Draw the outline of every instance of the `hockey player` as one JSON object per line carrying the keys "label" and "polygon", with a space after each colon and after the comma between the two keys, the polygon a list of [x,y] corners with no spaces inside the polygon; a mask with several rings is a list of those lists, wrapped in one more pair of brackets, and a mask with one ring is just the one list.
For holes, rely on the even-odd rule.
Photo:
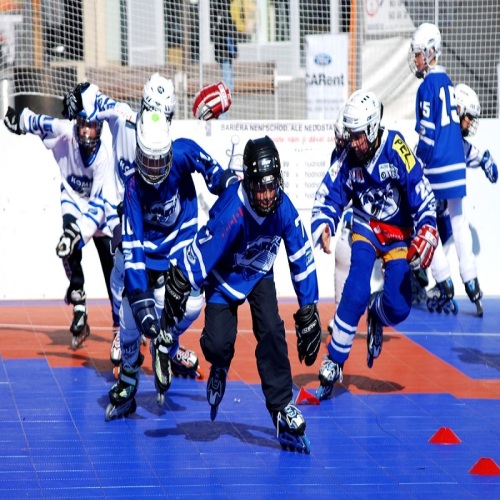
{"label": "hockey player", "polygon": [[176,265],[171,265],[165,277],[165,307],[162,317],[162,331],[169,331],[183,314],[186,298],[192,289],[198,290],[204,285],[206,298],[205,323],[200,342],[205,358],[211,364],[210,375],[207,384],[207,398],[211,408],[211,420],[215,419],[225,391],[227,375],[234,353],[237,330],[237,309],[245,300],[249,301],[257,345],[255,353],[267,408],[277,429],[277,436],[283,448],[310,453],[310,444],[305,432],[306,424],[302,414],[292,401],[292,377],[286,342],[284,324],[279,315],[273,271],[273,267],[282,239],[287,253],[292,279],[300,308],[295,316],[299,360],[309,366],[314,363],[320,345],[321,327],[316,304],[318,299],[318,285],[312,248],[297,211],[284,191],[279,154],[272,140],[267,136],[246,142],[243,157],[243,180],[229,187],[218,199],[210,210],[208,223],[200,229],[192,243],[184,249]]}
{"label": "hockey player", "polygon": [[[411,41],[408,62],[416,77],[423,80],[417,92],[416,103],[416,130],[419,135],[416,154],[424,165],[424,172],[431,185],[437,200],[446,200],[458,258],[460,274],[468,297],[476,305],[478,314],[482,316],[482,307],[480,301],[482,295],[477,276],[476,263],[472,248],[472,236],[463,205],[463,200],[466,195],[466,170],[464,150],[453,84],[438,60],[441,50],[441,33],[436,25],[429,23],[422,23],[416,30]],[[428,306],[430,310],[457,312],[450,267],[440,241],[430,270],[436,281],[436,291],[431,294]]]}
{"label": "hockey player", "polygon": [[[115,304],[120,305],[124,286],[124,271],[123,254],[121,250],[121,221],[115,214],[115,207],[121,208],[126,179],[133,173],[136,151],[135,126],[138,116],[126,103],[118,103],[110,97],[100,92],[97,86],[85,82],[77,85],[65,98],[65,114],[73,115],[82,109],[99,120],[106,120],[109,124],[113,139],[115,171],[105,184],[105,208],[112,208],[106,222],[113,232],[115,250],[115,263],[112,273],[112,287]],[[176,96],[172,81],[154,73],[145,84],[142,92],[141,111],[148,110],[162,111],[170,124],[176,110]],[[229,109],[231,102],[230,90],[222,82],[202,88],[194,100],[193,112],[196,118],[207,120],[217,117]],[[180,345],[172,361],[172,372],[176,375],[195,377],[200,375],[196,354]],[[190,313],[182,324],[178,325],[178,330],[182,333],[194,321],[201,310],[202,304],[200,297],[194,295],[190,300]],[[114,372],[117,378],[121,359],[120,335],[117,329],[110,351],[110,358],[115,367]]]}
{"label": "hockey player", "polygon": [[[489,150],[482,151],[470,143],[468,139],[476,134],[481,110],[479,100],[475,91],[466,84],[460,83],[455,88],[455,93],[460,124],[462,134],[465,158],[467,168],[476,168],[481,167],[490,183],[496,183],[498,179],[498,168]],[[449,213],[447,208],[447,204],[444,199],[442,203],[438,204],[437,217],[438,230],[443,246],[446,246],[453,234],[451,226]],[[438,286],[429,291],[431,309],[438,309],[438,302],[434,303],[434,298],[440,296]],[[482,305],[480,300],[475,302],[478,309],[478,315],[482,315]]]}
{"label": "hockey player", "polygon": [[214,194],[218,194],[230,180],[231,173],[225,170],[191,139],[179,139],[171,143],[169,125],[164,112],[144,110],[140,113],[134,133],[137,137],[135,161],[126,172],[122,225],[122,245],[124,257],[125,290],[120,313],[121,324],[120,328],[122,357],[119,379],[109,392],[110,402],[106,410],[106,421],[134,412],[136,407],[135,400],[140,368],[143,358],[139,351],[141,334],[151,339],[150,348],[152,356],[158,405],[163,406],[164,394],[171,384],[171,358],[175,357],[178,347],[178,337],[198,315],[204,301],[200,294],[191,296],[186,313],[169,335],[160,335],[158,311],[163,308],[163,273],[179,251],[190,242],[196,233],[198,212],[196,192],[192,176],[193,172],[199,172],[206,180],[208,189]]}
{"label": "hockey player", "polygon": [[[428,181],[423,175],[421,163],[414,156],[399,132],[380,127],[381,105],[373,92],[360,90],[351,95],[344,110],[343,121],[345,129],[349,135],[348,146],[330,168],[316,194],[311,221],[311,231],[314,244],[326,251],[330,248],[331,237],[335,234],[344,209],[351,203],[353,211],[351,258],[350,269],[334,319],[332,338],[328,345],[328,358],[322,363],[319,373],[320,385],[316,393],[320,400],[330,397],[336,380],[342,381],[344,364],[348,358],[360,318],[367,308],[367,363],[369,368],[381,353],[384,327],[398,324],[408,316],[411,308],[411,291],[410,268],[425,268],[430,264],[437,241],[435,213],[435,199]],[[370,294],[370,283],[373,267],[378,256],[383,260],[384,290]],[[337,169],[337,176],[331,175]]]}
{"label": "hockey player", "polygon": [[[100,260],[109,297],[111,302],[110,276],[113,264],[110,233],[104,223],[104,204],[102,196],[103,183],[108,171],[112,170],[112,157],[108,145],[101,140],[102,124],[89,121],[84,112],[75,115],[76,123],[36,113],[25,107],[21,112],[9,107],[3,122],[10,131],[18,135],[29,133],[39,136],[47,149],[51,150],[60,170],[61,176],[61,207],[63,222],[63,233],[56,248],[56,253],[62,260],[66,274],[70,282],[65,297],[66,304],[73,304],[73,318],[70,328],[72,335],[71,345],[73,349],[79,348],[90,333],[82,264],[82,248],[90,239],[94,241]],[[118,309],[112,309],[113,324],[118,326],[119,320]]]}

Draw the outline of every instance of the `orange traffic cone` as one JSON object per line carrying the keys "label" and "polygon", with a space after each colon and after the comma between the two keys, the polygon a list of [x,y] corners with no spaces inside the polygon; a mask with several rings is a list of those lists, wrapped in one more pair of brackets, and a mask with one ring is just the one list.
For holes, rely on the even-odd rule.
{"label": "orange traffic cone", "polygon": [[315,396],[311,394],[303,387],[301,387],[295,401],[295,404],[302,404],[306,403],[315,405],[319,405],[320,404],[320,400]]}
{"label": "orange traffic cone", "polygon": [[429,439],[429,443],[436,444],[447,444],[445,445],[454,444],[459,444],[462,442],[455,433],[451,429],[446,427],[442,427]]}
{"label": "orange traffic cone", "polygon": [[481,475],[500,475],[500,468],[493,459],[483,457],[479,459],[469,471],[470,474]]}

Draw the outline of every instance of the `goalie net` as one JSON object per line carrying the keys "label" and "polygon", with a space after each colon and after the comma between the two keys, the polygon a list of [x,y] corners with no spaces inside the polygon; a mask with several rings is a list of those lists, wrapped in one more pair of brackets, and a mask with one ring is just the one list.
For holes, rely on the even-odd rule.
{"label": "goalie net", "polygon": [[[80,80],[98,84],[102,91],[137,108],[144,83],[154,70],[174,80],[178,97],[178,118],[191,118],[192,98],[201,85],[217,81],[222,75],[221,68],[214,58],[215,14],[221,9],[229,13],[237,30],[238,55],[233,64],[234,77],[232,119],[300,119],[317,118],[334,119],[341,102],[354,90],[361,87],[375,91],[385,106],[385,113],[395,119],[413,118],[415,93],[419,83],[407,66],[407,52],[412,31],[422,22],[434,22],[440,27],[443,39],[442,63],[455,83],[465,82],[477,91],[481,102],[483,117],[498,117],[498,82],[500,3],[496,0],[472,0],[457,2],[450,0],[79,0],[0,0],[0,100],[2,117],[8,104],[28,105],[37,112],[56,114],[60,109],[60,97]],[[324,66],[345,58],[342,74],[328,77]],[[313,114],[311,101],[321,94],[325,98]],[[344,34],[348,41],[345,46],[333,38],[329,34]],[[315,75],[311,71],[311,62],[322,64]],[[43,104],[52,100],[51,113]],[[332,106],[325,105],[333,96],[337,96]]]}

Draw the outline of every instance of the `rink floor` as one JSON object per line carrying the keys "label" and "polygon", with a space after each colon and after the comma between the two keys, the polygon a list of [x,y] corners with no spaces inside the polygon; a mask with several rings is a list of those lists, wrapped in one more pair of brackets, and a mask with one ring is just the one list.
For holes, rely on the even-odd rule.
{"label": "rink floor", "polygon": [[[236,356],[230,371],[226,393],[216,421],[211,423],[205,393],[205,380],[174,379],[163,409],[157,406],[149,352],[144,347],[145,360],[137,399],[138,411],[128,418],[105,423],[104,413],[108,400],[107,393],[114,380],[108,354],[112,335],[108,302],[92,301],[89,306],[91,333],[83,348],[75,352],[69,350],[71,309],[60,302],[0,302],[0,498],[80,499],[203,498],[226,499],[385,498],[500,498],[500,298],[484,300],[485,318],[474,317],[474,306],[462,298],[458,316],[437,315],[417,306],[398,330],[386,329],[382,355],[369,370],[366,364],[366,326],[363,318],[345,371],[343,384],[337,384],[333,398],[320,404],[301,403],[312,448],[310,455],[282,451],[265,406],[255,365],[253,335],[247,306],[241,308]],[[280,307],[286,325],[296,398],[301,387],[314,394],[320,360],[311,369],[297,362],[292,314],[296,308],[295,300],[281,300]],[[181,342],[201,355],[198,340],[202,323],[199,319]],[[324,328],[334,309],[332,302],[319,304]],[[202,358],[201,366],[207,376],[209,368]]]}

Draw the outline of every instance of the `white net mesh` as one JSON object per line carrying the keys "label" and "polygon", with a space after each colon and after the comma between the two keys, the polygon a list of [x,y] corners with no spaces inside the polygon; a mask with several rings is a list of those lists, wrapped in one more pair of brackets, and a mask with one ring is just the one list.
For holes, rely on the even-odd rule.
{"label": "white net mesh", "polygon": [[[330,109],[321,117],[334,119],[340,103],[350,92],[361,87],[374,90],[385,105],[386,113],[396,118],[412,118],[417,80],[409,70],[406,59],[411,33],[422,22],[434,22],[441,28],[443,42],[442,62],[455,83],[464,82],[474,88],[480,97],[483,117],[496,117],[498,113],[498,82],[500,3],[496,0],[351,0],[24,0],[14,1],[0,0],[0,69],[2,112],[7,104],[28,105],[38,112],[47,112],[44,105],[52,99],[52,109],[60,110],[60,97],[79,81],[89,80],[113,97],[137,107],[143,84],[154,70],[174,80],[178,96],[178,118],[191,118],[192,97],[202,84],[214,82],[225,75],[223,66],[216,61],[215,46],[218,16],[229,14],[235,25],[238,57],[233,60],[233,103],[230,119],[296,119],[319,118],[313,112],[311,102],[321,93],[325,99],[313,105]],[[329,76],[324,68],[342,57],[347,71]],[[346,32],[346,46],[330,38],[309,39],[311,35],[326,35]],[[308,59],[319,65],[316,73],[309,72]]]}

